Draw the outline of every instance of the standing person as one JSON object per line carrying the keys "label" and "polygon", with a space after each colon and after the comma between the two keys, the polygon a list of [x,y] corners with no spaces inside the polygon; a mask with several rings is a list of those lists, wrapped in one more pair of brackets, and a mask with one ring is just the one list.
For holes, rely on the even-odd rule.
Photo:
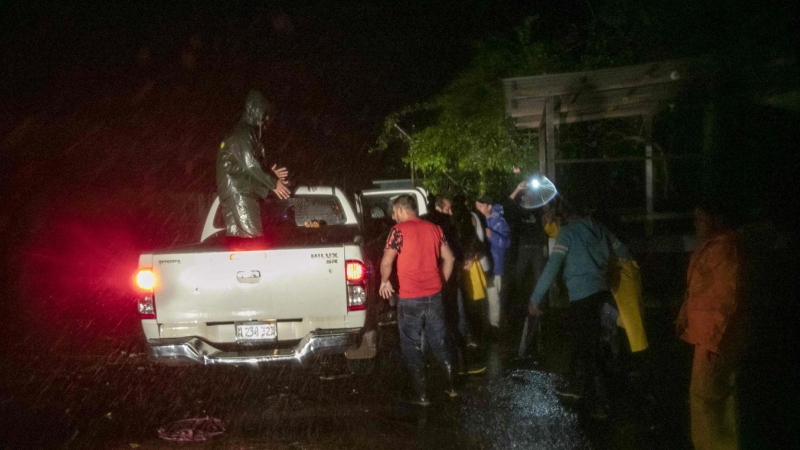
{"label": "standing person", "polygon": [[217,154],[216,169],[216,183],[226,227],[226,236],[236,238],[255,238],[263,235],[258,198],[265,198],[271,189],[280,199],[287,199],[291,194],[286,184],[287,170],[273,165],[271,175],[263,171],[256,155],[264,156],[264,148],[260,140],[261,127],[268,123],[275,110],[259,90],[251,90],[248,94],[243,115],[232,131],[221,144]]}
{"label": "standing person", "polygon": [[[466,368],[463,349],[469,336],[469,332],[464,315],[462,291],[459,286],[460,278],[459,271],[456,271],[445,284],[442,291],[448,328],[452,334],[451,343],[455,345],[454,351],[456,358],[459,373],[466,373]],[[454,267],[459,267],[463,265],[463,254],[455,226],[452,219],[452,203],[450,199],[441,195],[436,195],[433,199],[433,207],[430,212],[421,217],[440,227],[447,242],[455,258]]]}
{"label": "standing person", "polygon": [[703,241],[692,255],[687,273],[687,287],[686,298],[676,322],[676,330],[679,338],[695,346],[690,385],[690,409],[692,441],[696,449],[739,449],[736,377],[744,340],[745,310],[740,274],[742,266],[739,236],[733,229],[729,216],[719,204],[709,202],[701,205],[695,209],[695,224],[698,236]]}
{"label": "standing person", "polygon": [[[435,358],[447,375],[448,385],[447,392],[450,397],[457,397],[454,381],[453,359],[446,326],[442,298],[443,283],[449,279],[453,269],[454,257],[440,227],[417,217],[417,204],[413,196],[403,194],[393,201],[393,211],[398,223],[390,232],[380,266],[381,273],[380,296],[388,300],[394,292],[390,279],[393,264],[396,258],[399,287],[397,311],[401,350],[412,379],[415,395],[411,402],[422,405],[429,405],[426,392],[424,350],[422,338],[424,332],[425,340],[430,347]],[[442,259],[441,269],[439,263]]]}
{"label": "standing person", "polygon": [[491,283],[487,290],[489,315],[489,324],[495,332],[499,331],[501,310],[502,281],[504,273],[504,261],[506,249],[510,246],[510,228],[503,216],[503,207],[499,204],[492,204],[491,197],[484,195],[476,199],[475,208],[485,217],[487,226],[485,230],[485,235],[490,245],[490,250],[493,261]]}
{"label": "standing person", "polygon": [[467,212],[469,212],[470,222],[474,229],[474,233],[477,241],[473,243],[475,244],[476,253],[479,257],[479,262],[483,271],[487,273],[492,269],[492,262],[489,256],[488,247],[486,243],[485,228],[485,217],[469,209],[465,198],[464,203]]}
{"label": "standing person", "polygon": [[527,209],[522,207],[519,202],[524,196],[529,194],[527,180],[518,184],[514,190],[503,200],[504,217],[509,224],[511,230],[512,244],[509,248],[510,260],[515,262],[513,269],[512,287],[507,280],[506,285],[513,289],[508,290],[513,294],[508,298],[513,298],[515,310],[511,312],[510,316],[516,315],[520,308],[525,309],[536,282],[544,268],[546,257],[548,237],[543,228],[541,208]]}
{"label": "standing person", "polygon": [[590,396],[592,417],[606,418],[608,407],[604,382],[602,378],[600,357],[601,343],[601,311],[604,304],[614,305],[614,299],[607,284],[608,267],[612,252],[622,259],[632,259],[627,248],[602,224],[573,210],[563,197],[557,196],[548,206],[549,212],[560,224],[558,236],[542,275],[537,282],[529,303],[529,313],[535,316],[540,314],[539,306],[563,266],[563,278],[567,288],[569,301],[568,316],[570,332],[575,342],[566,385],[559,386],[557,392],[564,397],[581,398],[586,390]]}
{"label": "standing person", "polygon": [[[473,337],[481,335],[483,322],[486,316],[484,311],[485,295],[485,286],[475,278],[484,281],[484,269],[489,270],[491,266],[483,240],[483,227],[477,214],[469,210],[466,199],[463,195],[458,195],[453,198],[452,211],[452,218],[463,257],[463,264],[461,265],[459,285],[459,331],[464,338],[466,347],[473,349],[479,347]],[[480,267],[480,274],[477,268],[471,268],[474,263]]]}

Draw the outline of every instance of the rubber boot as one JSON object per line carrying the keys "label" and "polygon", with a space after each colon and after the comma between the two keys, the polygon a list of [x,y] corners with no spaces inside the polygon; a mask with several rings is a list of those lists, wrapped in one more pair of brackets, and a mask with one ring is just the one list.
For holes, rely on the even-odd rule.
{"label": "rubber boot", "polygon": [[457,365],[457,373],[460,375],[468,375],[468,368],[466,360],[465,353],[461,345],[454,345],[454,350],[453,352],[456,357]]}
{"label": "rubber boot", "polygon": [[452,364],[445,364],[445,370],[447,378],[447,387],[445,391],[450,398],[458,397],[458,392],[456,389],[456,377],[457,375],[454,370]]}
{"label": "rubber boot", "polygon": [[601,375],[595,375],[591,381],[593,389],[590,399],[589,410],[591,417],[598,419],[604,419],[608,417],[609,411],[609,403],[605,386],[605,383]]}
{"label": "rubber boot", "polygon": [[430,403],[426,395],[426,390],[425,385],[426,385],[424,369],[420,368],[420,369],[411,371],[412,383],[414,392],[413,397],[408,401],[411,403],[423,406],[429,405]]}

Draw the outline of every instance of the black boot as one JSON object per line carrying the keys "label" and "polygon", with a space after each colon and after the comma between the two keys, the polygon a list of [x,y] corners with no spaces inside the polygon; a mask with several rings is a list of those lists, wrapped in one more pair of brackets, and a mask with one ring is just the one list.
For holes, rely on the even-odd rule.
{"label": "black boot", "polygon": [[411,370],[411,375],[414,393],[409,402],[415,404],[422,406],[426,406],[430,404],[425,392],[426,391],[425,387],[426,383],[425,380],[424,367],[416,370]]}
{"label": "black boot", "polygon": [[594,394],[590,397],[589,410],[590,414],[593,418],[600,419],[604,419],[608,417],[609,411],[609,403],[604,381],[600,375],[595,375],[591,381],[593,389],[591,394]]}
{"label": "black boot", "polygon": [[445,364],[445,370],[447,378],[447,387],[445,391],[450,398],[458,397],[459,393],[456,389],[456,374],[452,365],[453,364]]}

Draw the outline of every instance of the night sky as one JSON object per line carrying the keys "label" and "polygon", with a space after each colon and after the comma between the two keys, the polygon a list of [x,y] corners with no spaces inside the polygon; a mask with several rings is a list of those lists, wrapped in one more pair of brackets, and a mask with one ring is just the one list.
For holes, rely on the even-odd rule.
{"label": "night sky", "polygon": [[[387,112],[431,95],[468,64],[473,41],[517,24],[523,9],[512,6],[495,6],[490,2],[473,2],[474,7],[464,8],[462,3],[416,2],[344,2],[345,6],[324,2],[264,2],[256,6],[147,6],[140,4],[111,7],[101,2],[94,6],[42,5],[8,6],[3,44],[7,70],[3,72],[3,135],[25,136],[12,141],[6,161],[22,170],[34,159],[44,158],[35,170],[68,182],[104,184],[121,177],[135,184],[143,179],[160,189],[208,189],[216,144],[238,118],[247,89],[261,88],[280,107],[279,119],[265,141],[274,160],[290,166],[297,181],[346,184],[382,176],[403,176],[405,170],[396,160],[384,161],[367,153]],[[63,173],[67,166],[81,175],[78,181]],[[46,168],[55,159],[56,173]],[[387,165],[388,173],[378,173]]]}
{"label": "night sky", "polygon": [[[606,2],[569,1],[536,3],[477,0],[452,2],[387,0],[355,2],[272,1],[241,5],[151,4],[147,2],[110,6],[106,3],[71,5],[60,2],[3,2],[0,17],[3,70],[0,74],[0,182],[5,210],[19,211],[0,222],[0,226],[19,231],[38,219],[41,208],[57,207],[79,212],[91,206],[99,213],[114,216],[116,210],[148,211],[148,199],[168,193],[214,193],[214,157],[219,142],[240,117],[247,90],[261,88],[280,110],[265,138],[269,161],[288,166],[296,183],[339,185],[349,191],[369,187],[372,179],[409,177],[399,153],[369,154],[385,115],[404,106],[429,99],[470,64],[476,42],[494,35],[507,36],[528,16],[537,16],[536,38],[556,40],[592,18]],[[796,15],[764,28],[758,14],[761,10],[753,2],[724,8],[686,5],[678,10],[661,4],[653,16],[660,20],[642,25],[634,15],[621,15],[631,28],[651,27],[663,40],[651,57],[658,58],[705,49],[710,42],[725,50],[733,46],[743,55],[752,50],[741,43],[768,42],[775,36],[788,36],[783,27],[796,23]],[[674,23],[681,25],[671,33],[663,33]],[[714,15],[695,13],[714,9]]]}

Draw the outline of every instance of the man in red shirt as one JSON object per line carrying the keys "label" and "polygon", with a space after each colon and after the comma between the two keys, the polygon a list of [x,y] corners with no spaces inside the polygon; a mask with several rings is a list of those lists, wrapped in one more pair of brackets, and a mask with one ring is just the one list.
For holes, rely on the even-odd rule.
{"label": "man in red shirt", "polygon": [[[447,393],[452,397],[458,396],[453,385],[454,378],[453,359],[447,332],[441,293],[443,284],[451,275],[454,263],[454,257],[440,227],[432,223],[418,218],[416,200],[411,195],[402,195],[393,201],[393,212],[398,224],[393,227],[388,237],[381,263],[381,283],[379,291],[382,298],[389,298],[394,292],[390,279],[396,258],[399,284],[397,315],[402,353],[412,378],[415,394],[413,402],[422,405],[430,404],[425,393],[424,352],[422,341],[423,332],[435,358],[446,372],[449,383]],[[440,258],[443,262],[440,271],[439,262]]]}

